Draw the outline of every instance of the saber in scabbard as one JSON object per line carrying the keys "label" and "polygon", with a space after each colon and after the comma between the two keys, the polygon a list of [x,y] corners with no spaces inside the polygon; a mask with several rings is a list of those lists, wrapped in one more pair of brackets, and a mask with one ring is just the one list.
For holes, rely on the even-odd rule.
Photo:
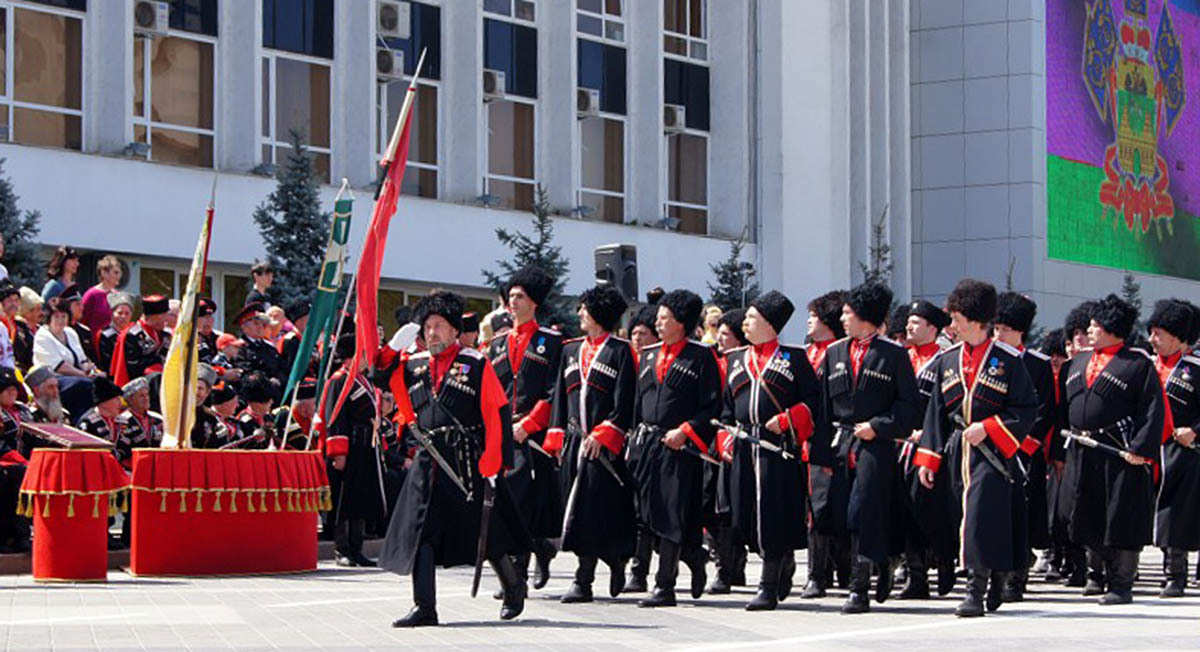
{"label": "saber in scabbard", "polygon": [[[973,445],[969,445],[971,449],[979,451],[993,468],[1004,476],[1009,482],[1013,481],[1011,474],[1004,464],[986,444],[986,442],[981,442],[979,446]],[[962,416],[956,413],[954,416],[955,423],[961,427],[964,431],[968,426]]]}
{"label": "saber in scabbard", "polygon": [[[1087,447],[1103,451],[1110,454],[1124,459],[1123,455],[1128,452],[1120,448],[1099,441],[1087,435],[1068,430],[1063,430],[1064,435],[1070,440]],[[1148,464],[1151,462],[1147,461],[1143,464]]]}
{"label": "saber in scabbard", "polygon": [[473,498],[472,494],[444,457],[436,448],[430,438],[417,427],[415,423],[408,424],[411,432],[425,451],[431,456],[442,470],[463,493],[469,503]]}
{"label": "saber in scabbard", "polygon": [[[598,462],[615,480],[623,488],[625,484],[613,465],[602,449],[595,458],[591,458]],[[569,436],[578,436],[582,438],[581,430],[578,424],[571,420],[567,428]]]}
{"label": "saber in scabbard", "polygon": [[494,503],[495,483],[495,477],[488,477],[484,489],[479,538],[477,545],[477,553],[470,595],[473,599],[477,595],[481,580],[483,564],[486,560],[487,550],[488,528],[490,517],[490,513]]}
{"label": "saber in scabbard", "polygon": [[698,458],[703,461],[720,467],[720,462],[708,454],[701,451],[696,448],[690,447],[685,444],[682,448],[678,449],[678,451]]}
{"label": "saber in scabbard", "polygon": [[723,423],[716,419],[710,421],[716,428],[723,429],[735,437],[746,441],[761,448],[777,453],[785,459],[794,459],[793,455],[779,446],[765,439],[752,435],[740,427],[735,425]]}

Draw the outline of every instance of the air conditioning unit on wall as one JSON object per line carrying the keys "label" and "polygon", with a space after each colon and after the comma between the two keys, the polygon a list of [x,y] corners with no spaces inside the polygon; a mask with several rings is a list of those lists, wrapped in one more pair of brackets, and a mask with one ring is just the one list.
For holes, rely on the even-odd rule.
{"label": "air conditioning unit on wall", "polygon": [[384,82],[398,80],[404,77],[404,50],[394,50],[382,47],[377,49],[376,56],[376,67],[377,79]]}
{"label": "air conditioning unit on wall", "polygon": [[579,118],[593,117],[598,115],[600,111],[600,94],[598,90],[589,88],[577,88],[577,114]]}
{"label": "air conditioning unit on wall", "polygon": [[402,2],[391,0],[379,0],[377,8],[377,33],[379,37],[387,38],[406,39],[410,38],[411,12],[411,5],[407,2]]}
{"label": "air conditioning unit on wall", "polygon": [[664,131],[669,134],[683,133],[686,128],[686,110],[683,105],[671,104],[664,104]]}
{"label": "air conditioning unit on wall", "polygon": [[496,100],[504,99],[506,95],[505,86],[505,72],[488,69],[484,69],[482,79],[484,102]]}
{"label": "air conditioning unit on wall", "polygon": [[169,17],[170,7],[168,2],[160,0],[137,0],[133,5],[133,15],[134,31],[136,35],[151,38],[166,35],[169,29]]}

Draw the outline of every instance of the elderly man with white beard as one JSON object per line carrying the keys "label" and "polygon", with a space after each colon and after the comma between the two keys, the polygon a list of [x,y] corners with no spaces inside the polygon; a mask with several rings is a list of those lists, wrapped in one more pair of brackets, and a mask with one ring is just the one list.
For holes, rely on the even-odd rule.
{"label": "elderly man with white beard", "polygon": [[38,423],[71,424],[71,416],[62,404],[57,377],[49,367],[41,365],[33,366],[25,377],[25,383],[31,389],[33,396],[30,407],[33,414],[33,421]]}

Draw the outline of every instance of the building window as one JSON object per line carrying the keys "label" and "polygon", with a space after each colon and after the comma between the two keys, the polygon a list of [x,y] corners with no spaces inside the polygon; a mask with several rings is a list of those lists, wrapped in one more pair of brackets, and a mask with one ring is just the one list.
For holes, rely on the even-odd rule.
{"label": "building window", "polygon": [[[412,114],[408,161],[401,189],[401,193],[429,198],[437,198],[438,170],[438,132],[439,112],[438,103],[440,72],[440,7],[410,1],[410,37],[406,39],[382,39],[384,46],[404,53],[404,73],[412,76],[423,49],[426,55]],[[376,156],[381,160],[401,110],[408,85],[407,81],[395,80],[378,84],[376,112],[377,119]]]}
{"label": "building window", "polygon": [[626,71],[626,51],[622,44],[624,33],[620,0],[578,0],[577,86],[597,92],[599,101],[597,114],[581,115],[579,122],[579,140],[580,174],[577,196],[578,209],[583,217],[618,223],[624,222],[625,159]]}
{"label": "building window", "polygon": [[707,62],[707,0],[664,0],[664,52],[676,56]]}
{"label": "building window", "polygon": [[535,22],[535,4],[533,0],[484,0],[483,5],[484,11],[488,13],[508,17],[520,21],[531,23]]}
{"label": "building window", "polygon": [[214,165],[214,129],[216,0],[178,0],[171,6],[170,21],[172,28],[167,36],[158,38],[134,37],[133,42],[133,129],[135,142],[150,143],[148,158],[155,161],[209,167]]}
{"label": "building window", "polygon": [[706,234],[708,218],[707,201],[708,177],[708,132],[710,125],[709,70],[708,66],[675,58],[668,54],[664,60],[664,97],[666,104],[684,107],[685,121],[682,131],[675,131],[666,135],[666,156],[667,160],[665,217],[681,232]]}
{"label": "building window", "polygon": [[263,0],[263,47],[327,59],[333,59],[333,45],[334,23],[333,0]]}
{"label": "building window", "polygon": [[[505,99],[492,100],[487,105],[487,133],[486,174],[484,178],[484,195],[497,205],[518,210],[532,210],[536,169],[535,150],[537,79],[537,30],[529,26],[501,20],[484,19],[484,68],[505,73]],[[484,4],[488,11],[501,8],[487,6],[505,4],[490,1]],[[532,5],[529,3],[528,20],[533,20]],[[521,17],[521,11],[515,11],[514,16]],[[515,0],[514,10],[522,1]]]}
{"label": "building window", "polygon": [[293,130],[301,134],[313,158],[314,172],[318,180],[328,183],[330,178],[330,142],[331,68],[329,64],[318,59],[278,53],[267,53],[262,60],[262,86],[263,100],[262,131],[262,162],[283,166],[291,150],[290,139]]}
{"label": "building window", "polygon": [[[0,91],[0,124],[7,132],[7,139],[17,143],[75,149],[82,149],[83,88],[82,62],[83,40],[83,15],[78,11],[48,7],[14,6],[0,4],[0,77],[4,81]],[[53,3],[68,7],[77,5],[82,8],[81,3]]]}

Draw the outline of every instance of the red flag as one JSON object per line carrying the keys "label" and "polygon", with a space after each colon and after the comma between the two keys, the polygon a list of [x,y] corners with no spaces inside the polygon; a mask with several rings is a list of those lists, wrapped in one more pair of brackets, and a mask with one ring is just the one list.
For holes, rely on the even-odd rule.
{"label": "red flag", "polygon": [[422,58],[409,85],[403,107],[398,120],[399,138],[394,149],[381,163],[386,168],[367,231],[355,278],[355,290],[357,298],[355,317],[356,351],[354,358],[347,366],[347,380],[329,417],[324,422],[332,424],[352,389],[365,351],[368,361],[373,361],[379,346],[377,323],[377,294],[390,222],[396,210],[399,192],[406,168],[412,112],[411,107],[416,98],[416,82],[424,56],[422,52]]}

